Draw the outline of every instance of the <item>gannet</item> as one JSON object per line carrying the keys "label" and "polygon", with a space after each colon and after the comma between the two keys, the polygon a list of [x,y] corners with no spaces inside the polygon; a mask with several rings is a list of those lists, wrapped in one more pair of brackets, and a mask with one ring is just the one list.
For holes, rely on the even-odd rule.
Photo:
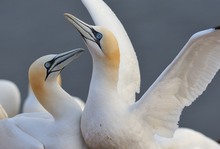
{"label": "gannet", "polygon": [[9,117],[12,117],[18,114],[19,113],[20,103],[20,92],[16,84],[11,81],[7,80],[0,79],[0,103],[5,110]]}
{"label": "gannet", "polygon": [[113,32],[119,44],[120,56],[119,78],[119,79],[117,87],[121,96],[126,96],[131,98],[125,98],[126,102],[130,103],[131,104],[135,102],[135,97],[136,93],[139,93],[140,89],[140,73],[139,66],[135,51],[131,42],[122,24],[115,14],[107,4],[102,0],[82,0],[82,2],[87,9],[93,20],[97,26],[102,26],[108,29]]}
{"label": "gannet", "polygon": [[[88,97],[81,121],[81,128],[83,136],[88,146],[93,149],[98,148],[142,149],[149,149],[147,148],[157,149],[162,148],[162,144],[160,144],[160,140],[155,139],[154,135],[165,137],[172,137],[175,131],[178,127],[178,123],[180,115],[184,107],[190,105],[206,88],[220,67],[220,34],[219,27],[206,30],[197,33],[192,36],[184,47],[174,60],[163,72],[155,82],[137,102],[131,105],[125,102],[124,98],[129,98],[118,93],[117,84],[119,80],[120,55],[119,51],[119,47],[116,39],[112,32],[107,29],[100,26],[91,26],[78,19],[70,14],[65,14],[66,18],[75,26],[82,36],[92,56],[93,62],[93,70]],[[205,148],[215,146],[215,148],[220,148],[215,142],[207,139],[205,147],[199,142],[192,142],[193,144],[197,143],[197,148]]]}
{"label": "gannet", "polygon": [[[77,58],[84,50],[79,48],[74,50],[55,55],[54,54],[50,55],[44,56],[38,59],[30,66],[29,73],[29,81],[34,93],[38,100],[42,105],[53,117],[53,119],[48,118],[36,117],[35,113],[27,113],[30,115],[28,116],[24,113],[9,119],[0,121],[0,145],[4,146],[4,149],[12,149],[6,145],[10,143],[9,135],[17,149],[26,149],[21,147],[16,147],[24,143],[22,138],[17,141],[13,138],[17,138],[17,131],[26,139],[28,138],[33,140],[33,147],[38,146],[38,149],[59,149],[63,148],[68,149],[85,149],[87,148],[82,137],[80,127],[80,122],[82,110],[76,101],[72,99],[73,97],[63,90],[57,81],[57,78],[62,69],[73,60]],[[9,134],[4,130],[9,128],[7,127],[12,127]]]}

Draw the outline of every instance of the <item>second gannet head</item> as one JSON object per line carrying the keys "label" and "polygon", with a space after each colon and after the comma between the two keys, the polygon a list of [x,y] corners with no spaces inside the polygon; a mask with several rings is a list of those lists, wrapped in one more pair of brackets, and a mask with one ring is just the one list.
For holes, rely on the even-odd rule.
{"label": "second gannet head", "polygon": [[97,61],[101,60],[102,61],[98,63],[103,63],[109,65],[107,66],[113,70],[117,70],[118,71],[120,60],[120,55],[119,46],[115,36],[114,35],[111,31],[106,28],[99,26],[95,26],[89,25],[80,20],[72,15],[67,13],[64,13],[65,17],[73,24],[80,33],[84,40],[94,59]]}
{"label": "second gannet head", "polygon": [[31,87],[33,90],[35,95],[39,101],[44,107],[49,105],[48,104],[45,95],[51,93],[48,91],[51,87],[51,91],[54,86],[60,86],[58,81],[57,80],[59,77],[60,72],[64,69],[64,67],[70,63],[70,62],[79,57],[79,56],[84,50],[80,48],[78,48],[70,51],[55,55],[56,54],[47,55],[42,57],[38,59],[30,66],[29,71],[29,79]]}

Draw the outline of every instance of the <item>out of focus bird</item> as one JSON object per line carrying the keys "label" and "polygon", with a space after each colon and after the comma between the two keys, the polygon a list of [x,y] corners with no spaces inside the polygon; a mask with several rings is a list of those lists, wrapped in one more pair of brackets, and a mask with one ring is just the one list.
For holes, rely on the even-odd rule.
{"label": "out of focus bird", "polygon": [[80,107],[77,102],[72,99],[73,97],[63,90],[57,81],[57,78],[63,68],[80,55],[84,50],[82,49],[76,49],[70,51],[55,55],[55,54],[44,56],[38,59],[30,66],[29,73],[29,81],[35,95],[42,106],[51,114],[52,118],[48,118],[48,114],[44,112],[28,113],[24,113],[8,119],[4,120],[0,120],[0,148],[11,149],[11,142],[18,149],[27,149],[31,148],[44,149],[59,149],[63,148],[68,149],[85,149],[87,148],[81,135],[80,122],[82,111]]}
{"label": "out of focus bird", "polygon": [[0,120],[3,119],[8,118],[8,116],[4,108],[0,105]]}
{"label": "out of focus bird", "polygon": [[15,83],[12,82],[8,80],[0,80],[0,103],[5,110],[8,116],[11,117],[12,117],[18,114],[19,113],[20,105],[20,92],[18,88]]}
{"label": "out of focus bird", "polygon": [[[82,116],[81,125],[82,133],[87,145],[91,148],[109,148],[132,149],[161,148],[160,141],[154,138],[154,135],[165,137],[172,137],[175,131],[178,127],[179,118],[184,107],[190,105],[206,88],[220,67],[220,32],[218,27],[199,32],[193,35],[181,51],[170,65],[165,70],[141,98],[140,100],[133,104],[129,103],[125,101],[136,100],[131,96],[127,96],[124,94],[120,94],[118,87],[120,63],[120,52],[118,43],[116,38],[112,32],[105,28],[100,26],[93,26],[89,25],[69,14],[65,14],[66,18],[75,26],[82,36],[93,58],[93,70],[87,102]],[[220,147],[217,143],[207,138],[206,147],[203,146],[201,142],[197,142],[197,148],[205,148],[215,146],[219,149]]]}

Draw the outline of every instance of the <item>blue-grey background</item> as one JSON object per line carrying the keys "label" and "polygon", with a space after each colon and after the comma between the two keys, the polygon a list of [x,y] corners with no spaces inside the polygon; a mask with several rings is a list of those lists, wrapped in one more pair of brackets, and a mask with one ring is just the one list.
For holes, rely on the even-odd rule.
{"label": "blue-grey background", "polygon": [[[86,48],[79,34],[67,20],[63,17],[63,13],[68,12],[73,14],[88,23],[93,24],[90,16],[80,0],[0,0],[0,79],[8,79],[15,82],[18,86],[21,92],[22,101],[27,96],[28,80],[28,69],[31,63],[40,56],[53,53],[58,53],[80,47]],[[114,0],[104,0],[114,11],[122,22],[129,35],[134,46],[138,57],[140,66],[142,79],[141,86],[141,92],[138,98],[142,95],[164,69],[175,57],[190,37],[195,32],[220,25],[220,0],[186,0],[182,1],[172,0]],[[181,117],[180,126],[188,127],[197,130],[214,139],[220,139],[220,74],[218,73],[205,92],[190,107],[185,108]],[[62,72],[63,82],[63,87],[71,94],[86,100],[91,75],[92,65],[91,56],[87,50],[82,57],[69,66]]]}

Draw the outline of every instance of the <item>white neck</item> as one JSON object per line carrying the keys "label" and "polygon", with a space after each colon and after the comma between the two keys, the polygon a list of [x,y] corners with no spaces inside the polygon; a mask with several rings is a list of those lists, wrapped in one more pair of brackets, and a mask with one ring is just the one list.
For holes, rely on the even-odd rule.
{"label": "white neck", "polygon": [[[93,59],[93,68],[92,77],[90,85],[89,93],[88,98],[88,102],[95,100],[99,102],[102,102],[107,103],[108,101],[110,102],[115,99],[115,100],[119,100],[114,97],[114,98],[112,97],[116,94],[117,94],[118,73],[118,70],[114,69],[107,64],[108,63],[103,62],[99,59],[95,59],[94,61]],[[110,98],[109,100],[107,99]]]}

